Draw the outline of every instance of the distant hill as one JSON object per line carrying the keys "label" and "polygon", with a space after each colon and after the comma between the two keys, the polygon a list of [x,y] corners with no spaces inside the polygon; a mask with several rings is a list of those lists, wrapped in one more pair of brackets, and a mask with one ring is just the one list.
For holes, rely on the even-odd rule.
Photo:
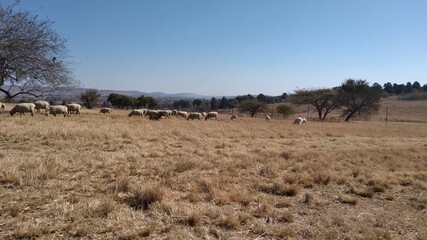
{"label": "distant hill", "polygon": [[[179,99],[209,99],[213,97],[220,98],[223,96],[213,96],[203,95],[191,93],[174,93],[170,94],[161,92],[152,92],[150,93],[133,90],[109,90],[101,89],[103,90],[98,90],[102,97],[107,97],[110,93],[115,93],[129,96],[134,97],[138,97],[142,95],[156,98]],[[79,96],[83,92],[91,88],[67,87],[61,87],[50,93],[46,94],[46,96],[54,97],[75,98]],[[225,96],[228,98],[233,98],[236,96]],[[0,95],[1,97],[1,92]]]}

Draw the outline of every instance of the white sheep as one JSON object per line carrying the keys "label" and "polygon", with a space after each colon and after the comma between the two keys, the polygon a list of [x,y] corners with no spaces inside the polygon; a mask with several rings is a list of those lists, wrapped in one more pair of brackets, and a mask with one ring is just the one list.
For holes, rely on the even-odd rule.
{"label": "white sheep", "polygon": [[79,104],[71,103],[73,104],[68,104],[66,105],[68,109],[68,113],[71,114],[73,112],[75,112],[75,114],[80,114],[81,105]]}
{"label": "white sheep", "polygon": [[201,120],[202,118],[202,114],[198,112],[194,112],[190,113],[187,117],[187,120],[191,120],[189,119],[193,120],[196,119]]}
{"label": "white sheep", "polygon": [[49,102],[45,101],[37,101],[34,103],[36,107],[35,106],[36,112],[40,112],[40,109],[44,109],[46,114],[47,110],[48,111],[50,105]]}
{"label": "white sheep", "polygon": [[56,117],[57,114],[63,114],[65,118],[66,117],[69,117],[69,111],[67,106],[61,105],[53,105],[55,106],[50,106],[49,110],[46,114],[47,117],[50,114],[54,115]]}
{"label": "white sheep", "polygon": [[159,112],[161,115],[161,117],[169,118],[172,114],[172,110],[160,110]]}
{"label": "white sheep", "polygon": [[211,118],[215,118],[217,121],[218,117],[218,112],[208,112],[205,117],[205,120],[207,120]]}
{"label": "white sheep", "polygon": [[136,116],[144,116],[146,113],[146,109],[134,109],[136,110],[132,110],[128,115],[129,117]]}
{"label": "white sheep", "polygon": [[100,111],[100,113],[106,113],[111,114],[111,110],[112,112],[111,108],[101,108]]}
{"label": "white sheep", "polygon": [[230,119],[232,120],[237,119],[237,115],[233,114]]}
{"label": "white sheep", "polygon": [[268,115],[267,114],[265,120],[268,121],[272,120],[270,119],[272,118]]}
{"label": "white sheep", "polygon": [[171,114],[172,115],[176,116],[178,112],[178,111],[174,109],[174,111],[173,109]]}
{"label": "white sheep", "polygon": [[163,115],[164,112],[155,110],[147,110],[147,111],[146,115],[148,116],[150,120],[160,120],[160,119]]}
{"label": "white sheep", "polygon": [[16,104],[10,111],[10,115],[12,116],[19,111],[20,115],[26,115],[23,113],[27,112],[30,112],[32,117],[33,115],[34,117],[35,105],[36,104],[30,103],[18,103],[20,104]]}
{"label": "white sheep", "polygon": [[300,116],[298,117],[294,120],[293,124],[299,124],[299,125],[303,124],[307,122],[306,118]]}
{"label": "white sheep", "polygon": [[185,111],[178,111],[177,114],[178,117],[181,117],[187,119],[188,113]]}

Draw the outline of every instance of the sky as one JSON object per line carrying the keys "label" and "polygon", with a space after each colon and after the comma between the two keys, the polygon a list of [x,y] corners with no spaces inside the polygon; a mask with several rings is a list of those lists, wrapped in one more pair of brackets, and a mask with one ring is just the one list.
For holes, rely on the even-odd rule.
{"label": "sky", "polygon": [[[69,61],[74,78],[87,88],[173,93],[193,93],[215,96],[226,96],[252,94],[280,95],[304,88],[336,87],[349,78],[366,80],[370,83],[402,83],[418,81],[422,84],[427,83],[427,1],[423,0],[248,0],[122,0],[21,0],[18,8],[30,11],[41,18],[53,21],[53,29],[66,39],[70,57]],[[9,2],[0,0],[3,5]]]}

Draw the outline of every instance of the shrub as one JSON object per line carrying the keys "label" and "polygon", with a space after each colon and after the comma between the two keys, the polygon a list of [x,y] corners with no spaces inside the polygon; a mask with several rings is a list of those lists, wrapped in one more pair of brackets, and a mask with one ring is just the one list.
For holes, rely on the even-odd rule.
{"label": "shrub", "polygon": [[164,193],[160,186],[156,185],[157,186],[148,187],[144,189],[138,189],[133,191],[132,195],[125,199],[125,203],[129,205],[131,207],[136,210],[146,210],[150,208],[150,206],[156,202],[160,202],[162,200]]}

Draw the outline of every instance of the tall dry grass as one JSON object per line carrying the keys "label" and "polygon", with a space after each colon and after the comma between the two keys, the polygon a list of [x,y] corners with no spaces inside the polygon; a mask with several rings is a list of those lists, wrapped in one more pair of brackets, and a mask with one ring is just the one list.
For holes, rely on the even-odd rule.
{"label": "tall dry grass", "polygon": [[47,239],[90,238],[95,239],[119,239],[160,238],[183,239],[215,238],[306,239],[420,239],[427,238],[425,224],[427,220],[427,124],[393,122],[386,125],[379,122],[325,123],[313,122],[299,126],[293,125],[291,120],[275,119],[267,122],[260,118],[241,118],[231,121],[228,116],[223,116],[217,121],[187,121],[173,118],[155,121],[139,118],[128,118],[125,111],[115,111],[111,116],[101,115],[94,111],[86,110],[79,116],[73,115],[69,118],[37,116],[13,117],[0,114],[0,239],[36,238]]}

